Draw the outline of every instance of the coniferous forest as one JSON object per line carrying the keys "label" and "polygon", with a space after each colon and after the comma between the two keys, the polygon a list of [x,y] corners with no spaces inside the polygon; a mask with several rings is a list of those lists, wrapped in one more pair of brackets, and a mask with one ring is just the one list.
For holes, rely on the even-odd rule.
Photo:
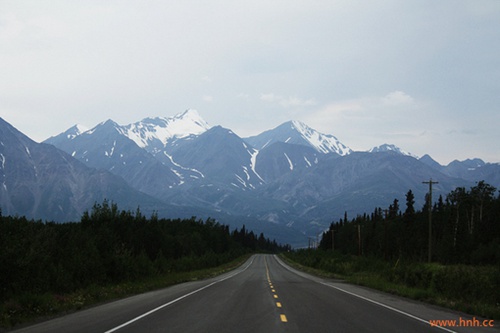
{"label": "coniferous forest", "polygon": [[[23,217],[0,216],[0,305],[1,323],[13,324],[17,315],[22,312],[34,317],[45,304],[49,304],[42,314],[52,312],[52,305],[65,295],[97,286],[106,286],[218,266],[229,262],[245,254],[256,252],[286,252],[286,256],[296,262],[346,277],[350,275],[353,282],[370,285],[369,279],[390,284],[388,288],[392,292],[395,284],[418,289],[417,299],[448,299],[453,304],[460,304],[459,309],[476,313],[498,318],[500,278],[500,198],[496,188],[482,181],[469,189],[460,187],[417,210],[414,206],[415,199],[411,190],[406,193],[406,203],[402,204],[395,199],[386,209],[378,207],[370,214],[363,214],[351,219],[346,215],[324,232],[317,250],[290,251],[290,246],[271,241],[262,234],[258,236],[244,227],[234,230],[211,219],[161,219],[154,214],[150,217],[143,216],[139,208],[134,212],[119,210],[116,204],[104,201],[83,214],[80,222],[62,224],[29,220]],[[430,239],[432,264],[427,264],[429,257],[429,216],[433,219]],[[49,295],[49,301],[38,298],[32,295]]]}
{"label": "coniferous forest", "polygon": [[317,248],[304,249],[286,253],[286,257],[297,263],[352,282],[408,297],[448,307],[489,318],[500,319],[500,198],[496,188],[481,181],[469,189],[461,187],[457,188],[444,197],[440,197],[430,205],[430,200],[418,211],[414,206],[414,195],[411,190],[406,193],[406,203],[402,205],[396,199],[386,208],[377,208],[370,214],[363,214],[349,220],[347,216],[331,224],[329,230],[324,232]]}
{"label": "coniferous forest", "polygon": [[[456,188],[444,198],[440,196],[432,205],[431,228],[431,261],[446,264],[471,264],[475,265],[500,263],[500,198],[495,187],[481,181],[468,190],[463,187]],[[414,207],[414,196],[411,190],[406,193],[406,203],[402,205],[396,200],[386,208],[377,208],[370,214],[360,215],[350,220],[347,216],[331,224],[329,230],[323,233],[319,248],[326,250],[334,249],[343,253],[378,257],[386,259],[400,258],[411,261],[424,262],[428,260],[429,236],[429,199],[420,211]]]}
{"label": "coniferous forest", "polygon": [[[160,219],[155,215],[148,218],[141,213],[139,208],[136,212],[119,210],[116,204],[105,201],[101,204],[95,204],[90,212],[85,212],[78,223],[57,223],[28,220],[22,217],[0,216],[0,300],[8,302],[0,305],[8,312],[14,312],[22,306],[22,301],[15,301],[28,295],[41,295],[45,294],[62,295],[93,286],[112,285],[128,281],[135,281],[153,276],[167,276],[171,273],[205,269],[225,264],[245,254],[255,252],[276,252],[290,249],[288,245],[284,246],[265,238],[263,234],[257,235],[243,227],[232,231],[227,227],[209,218],[205,221],[194,218],[188,219]],[[9,322],[3,318],[2,322]]]}

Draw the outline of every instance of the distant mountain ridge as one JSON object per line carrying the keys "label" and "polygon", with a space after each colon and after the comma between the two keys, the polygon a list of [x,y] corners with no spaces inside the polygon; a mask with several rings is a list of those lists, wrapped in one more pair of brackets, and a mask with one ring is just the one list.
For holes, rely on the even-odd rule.
{"label": "distant mountain ridge", "polygon": [[334,153],[344,156],[351,153],[351,149],[339,141],[336,137],[318,132],[299,121],[289,121],[271,130],[266,131],[256,136],[245,138],[246,141],[258,149],[262,149],[276,142],[280,142],[308,146],[323,154]]}
{"label": "distant mountain ridge", "polygon": [[149,152],[156,152],[164,149],[169,145],[173,145],[176,140],[198,135],[208,130],[210,127],[196,110],[190,109],[182,113],[172,117],[167,118],[163,117],[151,118],[146,118],[139,122],[122,127],[123,134],[135,142],[139,147],[144,148]]}
{"label": "distant mountain ridge", "polygon": [[[193,206],[237,216],[243,216],[267,223],[291,226],[303,233],[314,233],[323,229],[330,219],[341,216],[347,211],[350,215],[371,211],[375,206],[391,202],[397,197],[401,202],[410,188],[416,194],[416,203],[422,205],[427,188],[422,186],[422,181],[431,178],[440,180],[440,185],[435,188],[436,195],[444,194],[458,186],[468,186],[479,180],[491,181],[493,185],[500,185],[500,166],[492,165],[489,171],[481,166],[474,171],[467,167],[467,172],[456,166],[441,166],[428,156],[418,157],[394,145],[384,144],[363,153],[353,151],[334,136],[320,133],[298,121],[290,121],[253,137],[241,138],[229,129],[208,125],[195,110],[188,110],[175,116],[167,118],[147,118],[135,124],[106,126],[106,122],[78,136],[61,135],[62,141],[52,143],[85,162],[102,161],[92,167],[101,167],[122,177],[134,187],[166,202],[180,206]],[[82,144],[87,136],[88,145]],[[110,155],[114,145],[115,155]],[[114,134],[104,135],[107,131]]]}
{"label": "distant mountain ridge", "polygon": [[410,156],[418,159],[418,156],[415,155],[411,153],[407,152],[396,146],[392,144],[384,144],[377,147],[371,148],[368,152],[372,153],[381,152],[393,152],[406,156]]}
{"label": "distant mountain ridge", "polygon": [[[458,186],[470,186],[482,179],[494,186],[500,187],[500,165],[487,163],[477,159],[451,163],[447,166],[442,166],[427,155],[420,158],[393,145],[384,144],[365,152],[355,152],[334,136],[320,133],[300,122],[291,121],[253,137],[243,139],[229,129],[218,126],[211,126],[194,110],[188,110],[175,116],[149,118],[127,125],[120,125],[111,120],[105,121],[90,129],[75,126],[60,134],[45,140],[44,146],[54,145],[66,153],[67,164],[82,163],[92,170],[112,174],[130,188],[117,193],[127,193],[131,189],[137,192],[128,196],[129,202],[151,199],[151,203],[143,203],[156,211],[167,214],[198,214],[220,218],[222,223],[251,223],[262,231],[273,230],[272,236],[282,241],[297,244],[303,242],[306,236],[313,236],[323,231],[331,221],[343,216],[346,211],[351,216],[371,211],[377,206],[389,205],[396,198],[402,202],[407,191],[411,189],[415,195],[417,207],[423,203],[427,189],[421,182],[431,178],[440,182],[435,188],[435,196],[445,195]],[[94,199],[105,195],[112,200],[117,194],[76,182],[73,187],[90,199],[77,203],[64,198],[75,196],[67,191],[49,187],[52,192],[50,207],[61,205],[64,212],[72,211],[74,216]],[[3,211],[17,212],[3,194],[1,201]],[[48,169],[53,168],[50,180],[65,179],[58,174],[58,168],[51,165]],[[0,151],[0,162],[10,160]],[[59,213],[56,220],[64,220],[64,213]],[[18,155],[26,149],[20,144]],[[19,175],[2,176],[20,179]],[[23,188],[19,180],[15,188]],[[43,217],[52,217],[48,211]],[[27,212],[17,207],[19,213]]]}
{"label": "distant mountain ridge", "polygon": [[102,202],[103,199],[112,197],[125,208],[132,209],[140,205],[146,209],[157,206],[159,201],[134,189],[122,179],[105,170],[91,168],[73,158],[69,155],[53,146],[48,144],[34,142],[9,124],[0,117],[0,178],[2,183],[0,187],[0,205],[3,214],[20,215],[30,218],[43,219],[59,221],[78,220],[84,210],[90,209],[95,202]]}

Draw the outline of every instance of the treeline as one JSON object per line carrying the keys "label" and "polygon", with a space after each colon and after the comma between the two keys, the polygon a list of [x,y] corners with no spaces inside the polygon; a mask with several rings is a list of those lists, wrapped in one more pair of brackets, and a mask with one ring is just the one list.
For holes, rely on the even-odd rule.
{"label": "treeline", "polygon": [[213,267],[230,261],[245,253],[258,251],[273,252],[288,250],[289,246],[283,246],[266,238],[262,233],[258,236],[243,227],[230,232],[230,228],[211,219],[205,221],[194,218],[188,219],[160,219],[154,214],[149,218],[143,215],[138,208],[136,212],[119,210],[116,204],[105,201],[101,204],[95,204],[91,211],[84,213],[80,223],[45,223],[20,217],[0,216],[0,300],[22,294],[65,293],[93,285],[101,285],[125,281],[172,272],[185,271]]}
{"label": "treeline", "polygon": [[[432,261],[447,264],[455,263],[470,264],[500,264],[500,198],[495,187],[481,181],[468,190],[463,187],[456,188],[444,198],[440,196],[432,205],[432,236],[431,241]],[[344,218],[331,224],[329,229],[323,233],[319,248],[325,250],[334,250],[344,254],[362,255],[383,258],[387,260],[400,259],[411,261],[424,261],[428,260],[429,224],[429,199],[421,210],[416,210],[414,206],[414,196],[411,190],[406,194],[406,204],[402,210],[397,199],[385,209],[378,207],[370,214],[361,215],[349,220],[346,213]]]}

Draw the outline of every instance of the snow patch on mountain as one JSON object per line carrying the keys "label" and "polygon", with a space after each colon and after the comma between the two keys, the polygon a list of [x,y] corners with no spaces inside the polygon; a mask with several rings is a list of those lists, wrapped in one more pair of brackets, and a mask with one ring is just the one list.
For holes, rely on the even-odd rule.
{"label": "snow patch on mountain", "polygon": [[299,121],[290,121],[284,123],[273,129],[264,132],[256,136],[246,138],[245,140],[258,149],[263,149],[274,143],[279,142],[294,144],[311,147],[322,154],[334,153],[343,156],[350,154],[353,151],[348,147],[340,142],[335,136],[321,133],[311,128],[305,124]]}
{"label": "snow patch on mountain", "polygon": [[[246,180],[241,177],[240,175],[236,174],[234,174],[236,178],[237,181],[245,188],[255,189],[255,187],[251,182],[251,177],[247,167],[246,166],[242,166],[243,171],[245,175]],[[240,187],[236,184],[232,183],[234,185],[238,187]]]}
{"label": "snow patch on mountain", "polygon": [[[60,135],[70,140],[71,140],[80,135],[90,130],[89,128],[85,126],[80,124],[77,124],[67,130],[61,134]],[[52,137],[51,139],[54,138],[56,137]]]}
{"label": "snow patch on mountain", "polygon": [[108,151],[105,151],[105,156],[110,157],[112,157],[114,153],[116,146],[116,140],[114,140],[113,145],[108,153]]}
{"label": "snow patch on mountain", "polygon": [[383,144],[381,145],[373,148],[367,151],[370,153],[385,152],[394,152],[405,156],[409,156],[418,159],[419,157],[398,147],[393,144]]}
{"label": "snow patch on mountain", "polygon": [[271,140],[269,140],[260,148],[263,149],[267,146],[273,141]]}
{"label": "snow patch on mountain", "polygon": [[[259,153],[259,150],[254,149],[251,153],[250,166],[251,169],[254,174],[260,179],[262,183],[266,183],[265,182],[261,176],[257,173],[256,169],[256,165],[257,157]],[[249,151],[250,153],[250,150]]]}
{"label": "snow patch on mountain", "polygon": [[352,150],[340,142],[337,138],[332,135],[323,134],[311,128],[305,124],[299,121],[292,121],[292,127],[296,129],[300,133],[304,139],[310,143],[315,149],[322,153],[328,153],[333,152],[337,153],[342,156],[350,154]]}
{"label": "snow patch on mountain", "polygon": [[293,164],[292,162],[286,153],[284,153],[284,155],[286,158],[289,164],[289,167],[292,172],[293,170]]}
{"label": "snow patch on mountain", "polygon": [[90,129],[80,124],[77,124],[75,125],[69,129],[64,133],[68,139],[73,139],[78,136],[88,131]]}
{"label": "snow patch on mountain", "polygon": [[[182,170],[187,171],[198,174],[199,176],[200,177],[191,174],[190,176],[191,178],[195,178],[197,179],[201,177],[201,178],[205,178],[204,174],[198,170],[193,168],[188,168],[181,165],[177,163],[173,160],[173,157],[165,152],[164,153],[164,154],[171,162],[174,166]],[[179,171],[172,169],[179,177],[180,179],[184,179],[184,176]]]}
{"label": "snow patch on mountain", "polygon": [[148,149],[159,145],[165,147],[170,140],[184,138],[194,135],[200,135],[211,127],[208,124],[199,114],[196,110],[189,109],[184,112],[175,116],[166,118],[164,117],[150,118],[146,118],[139,122],[122,127],[123,134],[135,142],[139,147]]}

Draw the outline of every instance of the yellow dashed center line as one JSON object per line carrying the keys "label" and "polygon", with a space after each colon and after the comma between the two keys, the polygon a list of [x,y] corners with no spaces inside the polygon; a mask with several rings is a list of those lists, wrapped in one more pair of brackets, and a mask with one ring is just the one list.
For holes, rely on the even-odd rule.
{"label": "yellow dashed center line", "polygon": [[[267,279],[271,290],[273,294],[274,299],[278,299],[278,295],[276,294],[276,290],[275,290],[270,278],[268,265],[267,263],[267,259],[265,258],[266,271]],[[281,321],[285,323],[288,322],[287,318],[284,314],[280,314],[280,317]],[[278,308],[282,308],[282,306],[281,302],[276,302],[277,309]]]}

